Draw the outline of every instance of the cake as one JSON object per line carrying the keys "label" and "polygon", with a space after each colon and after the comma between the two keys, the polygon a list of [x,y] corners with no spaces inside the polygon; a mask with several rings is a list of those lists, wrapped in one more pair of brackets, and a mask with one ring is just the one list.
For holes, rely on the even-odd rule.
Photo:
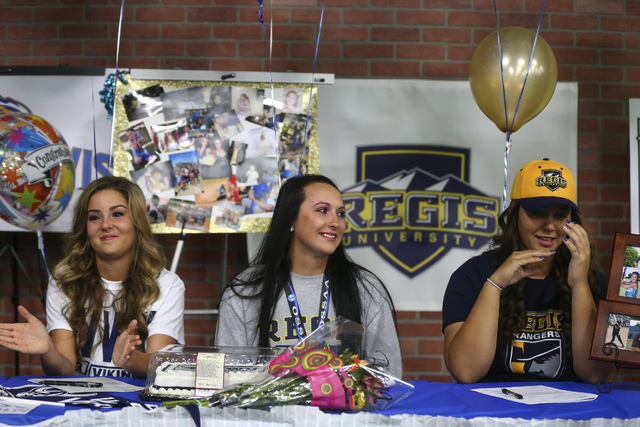
{"label": "cake", "polygon": [[224,372],[224,379],[221,387],[206,389],[196,389],[196,364],[192,363],[177,363],[168,361],[162,363],[156,370],[155,380],[148,389],[149,393],[154,394],[176,396],[191,396],[206,397],[214,393],[217,389],[235,384],[250,382],[260,373],[260,366],[226,368]]}
{"label": "cake", "polygon": [[278,349],[268,348],[220,347],[188,347],[180,345],[171,345],[155,353],[150,361],[146,388],[141,394],[142,398],[169,397],[208,397],[221,388],[236,384],[256,381],[266,378],[266,365],[278,355]]}

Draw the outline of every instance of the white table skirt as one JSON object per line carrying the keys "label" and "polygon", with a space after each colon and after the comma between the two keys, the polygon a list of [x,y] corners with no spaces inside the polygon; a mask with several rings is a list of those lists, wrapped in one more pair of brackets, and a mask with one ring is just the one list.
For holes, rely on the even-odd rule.
{"label": "white table skirt", "polygon": [[[352,413],[325,413],[314,407],[296,406],[274,407],[271,411],[234,409],[200,408],[201,413],[202,427],[274,427],[294,427],[298,426],[315,427],[335,426],[346,427],[377,426],[393,426],[480,427],[491,426],[499,427],[508,426],[565,427],[616,427],[621,426],[640,427],[640,419],[621,420],[616,418],[610,419],[597,418],[583,421],[557,419],[529,420],[514,418],[503,418],[481,417],[470,419],[451,417],[416,415],[409,414],[388,416],[368,412]],[[181,407],[170,409],[159,407],[149,411],[136,407],[128,407],[117,411],[103,412],[86,409],[68,411],[63,415],[33,425],[33,426],[96,427],[118,427],[122,426],[135,427],[183,427],[196,425],[187,410]]]}

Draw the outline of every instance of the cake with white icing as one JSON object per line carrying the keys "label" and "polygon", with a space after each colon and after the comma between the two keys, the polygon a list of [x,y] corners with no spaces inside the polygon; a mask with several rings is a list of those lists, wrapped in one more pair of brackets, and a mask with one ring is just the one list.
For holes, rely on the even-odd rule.
{"label": "cake with white icing", "polygon": [[[199,389],[196,393],[196,364],[192,363],[176,363],[167,361],[162,363],[157,369],[154,382],[149,388],[149,393],[154,394],[174,396],[192,396],[207,397],[214,393],[217,389]],[[259,371],[260,366],[251,366],[243,367],[226,368],[224,374],[224,387],[231,385],[248,382],[255,378]]]}
{"label": "cake with white icing", "polygon": [[221,388],[236,384],[256,381],[264,378],[267,364],[279,354],[279,349],[269,348],[218,347],[190,347],[179,345],[170,345],[153,354],[150,362],[146,388],[141,394],[141,398],[174,397],[182,398],[195,397],[209,397]]}

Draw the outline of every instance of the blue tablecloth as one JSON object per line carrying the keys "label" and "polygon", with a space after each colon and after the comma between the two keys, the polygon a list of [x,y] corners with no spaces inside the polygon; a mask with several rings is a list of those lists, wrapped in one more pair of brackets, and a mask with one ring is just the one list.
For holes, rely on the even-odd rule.
{"label": "blue tablecloth", "polygon": [[[32,410],[28,413],[23,415],[8,415],[4,414],[1,416],[0,423],[10,425],[28,425],[37,423],[63,414],[67,411],[86,409],[82,406],[75,406],[67,405],[63,407],[48,405],[41,405]],[[11,390],[12,387],[22,386],[31,384],[36,385],[27,380],[31,378],[42,378],[42,376],[18,376],[10,378],[4,377],[0,378],[0,385]],[[113,393],[114,396],[122,397],[128,401],[142,403],[142,401],[138,396],[137,392],[129,392],[127,393]],[[145,379],[129,378],[116,378],[118,380],[138,386],[145,387]],[[119,410],[122,408],[111,408],[109,409],[97,409],[102,412]],[[156,404],[153,402],[144,402],[148,404]]]}
{"label": "blue tablecloth", "polygon": [[[443,383],[431,383],[424,381],[414,381],[415,392],[387,410],[379,412],[386,415],[407,414],[471,418],[485,417],[535,419],[558,419],[587,420],[595,418],[619,418],[623,419],[640,418],[640,383],[617,383],[611,393],[600,393],[596,385],[572,382],[483,383],[471,384]],[[488,387],[511,387],[543,385],[564,390],[597,394],[596,400],[585,402],[529,405],[482,394],[470,390]]]}
{"label": "blue tablecloth", "polygon": [[[606,394],[599,393],[595,385],[571,382],[485,383],[467,385],[454,383],[432,383],[424,381],[413,381],[415,392],[387,410],[367,415],[367,424],[389,424],[381,422],[381,418],[389,420],[388,416],[437,417],[449,417],[453,419],[495,418],[507,421],[516,419],[533,420],[570,420],[579,421],[597,419],[640,419],[640,383],[618,383],[610,393]],[[487,387],[511,387],[539,384],[570,391],[593,393],[599,395],[595,400],[586,402],[528,405],[473,392],[472,389]],[[39,407],[24,415],[3,415],[0,424],[13,425],[25,425],[36,424],[64,414],[69,416],[71,411],[79,411],[82,407],[57,407],[48,405]],[[161,423],[164,410],[167,417],[174,418],[165,425],[187,425],[192,422],[187,413],[180,415],[186,417],[183,424],[175,423],[175,410],[167,410],[161,408],[152,415],[156,423]],[[324,416],[323,425],[333,425],[332,419],[339,425],[349,425],[351,414],[334,414]],[[27,380],[32,376],[21,376],[12,378],[0,377],[0,384],[4,387],[13,387],[29,384]],[[219,409],[215,410],[208,408],[209,412],[204,412],[207,417],[203,425],[208,425],[230,414]],[[114,394],[132,402],[143,403],[135,392]],[[138,379],[119,379],[132,384],[144,386],[145,381]],[[105,412],[121,411],[117,409],[100,409],[103,425],[116,425],[104,423]],[[140,410],[143,425],[148,426],[144,418],[149,410]],[[284,412],[293,413],[293,408],[285,409]],[[283,411],[276,409],[276,416]],[[359,425],[357,421],[353,421],[353,425]]]}

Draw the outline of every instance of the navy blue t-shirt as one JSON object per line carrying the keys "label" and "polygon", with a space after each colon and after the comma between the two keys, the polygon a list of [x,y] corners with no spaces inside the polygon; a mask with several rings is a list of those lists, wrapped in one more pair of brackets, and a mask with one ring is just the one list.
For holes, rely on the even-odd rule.
{"label": "navy blue t-shirt", "polygon": [[[573,370],[572,359],[567,357],[565,349],[565,339],[562,327],[562,310],[554,304],[556,289],[556,280],[551,274],[543,279],[528,279],[525,298],[526,312],[524,325],[514,335],[512,342],[507,345],[498,341],[495,357],[487,375],[482,381],[537,380],[551,379],[556,380],[574,380],[578,379]],[[466,320],[486,280],[499,266],[488,257],[485,253],[467,261],[452,274],[444,296],[442,314],[443,320],[442,327],[443,331],[448,325]],[[606,289],[606,279],[603,275],[599,283],[602,290]]]}

